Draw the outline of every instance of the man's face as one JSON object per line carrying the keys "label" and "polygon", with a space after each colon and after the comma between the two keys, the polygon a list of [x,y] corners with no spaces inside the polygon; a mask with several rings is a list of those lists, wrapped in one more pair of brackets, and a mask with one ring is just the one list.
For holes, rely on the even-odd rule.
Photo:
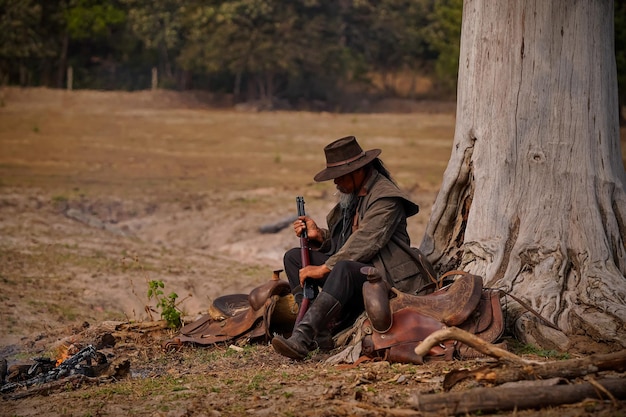
{"label": "man's face", "polygon": [[342,193],[347,194],[351,194],[355,192],[355,183],[353,175],[355,174],[352,172],[339,177],[334,179],[334,183],[336,184],[336,188]]}

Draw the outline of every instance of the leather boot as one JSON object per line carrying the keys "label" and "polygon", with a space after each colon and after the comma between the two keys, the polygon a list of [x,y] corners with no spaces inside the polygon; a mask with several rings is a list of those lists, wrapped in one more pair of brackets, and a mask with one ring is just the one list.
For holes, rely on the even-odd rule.
{"label": "leather boot", "polygon": [[324,329],[318,333],[315,339],[315,342],[320,351],[327,352],[334,350],[335,346],[331,330],[329,329]]}
{"label": "leather boot", "polygon": [[322,291],[317,297],[294,330],[290,338],[288,339],[278,335],[272,339],[272,345],[276,352],[293,359],[302,359],[306,357],[310,351],[315,349],[317,344],[315,340],[319,333],[327,327],[328,322],[334,319],[341,312],[341,304],[331,295]]}

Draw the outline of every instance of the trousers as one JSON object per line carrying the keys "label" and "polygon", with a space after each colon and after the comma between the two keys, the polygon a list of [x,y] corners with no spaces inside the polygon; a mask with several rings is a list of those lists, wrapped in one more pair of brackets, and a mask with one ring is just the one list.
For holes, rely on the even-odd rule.
{"label": "trousers", "polygon": [[[341,304],[342,308],[340,315],[342,327],[347,326],[364,311],[364,306],[362,288],[368,278],[359,271],[363,267],[372,265],[355,261],[339,261],[325,278],[318,280],[311,280],[325,292],[331,295]],[[292,291],[298,299],[297,293],[302,291],[299,279],[299,271],[302,267],[300,248],[292,248],[285,253],[283,261],[286,274]],[[323,253],[311,250],[309,255],[310,265],[322,265],[330,257]]]}

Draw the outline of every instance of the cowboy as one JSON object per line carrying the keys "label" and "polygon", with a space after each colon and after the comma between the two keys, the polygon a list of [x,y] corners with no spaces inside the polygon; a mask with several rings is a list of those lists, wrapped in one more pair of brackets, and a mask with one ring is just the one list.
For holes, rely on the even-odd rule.
{"label": "cowboy", "polygon": [[273,348],[280,354],[295,359],[303,359],[313,349],[329,350],[333,348],[331,331],[335,333],[353,322],[364,309],[362,287],[368,278],[359,270],[367,265],[376,267],[388,284],[406,292],[414,292],[424,284],[415,261],[406,251],[410,244],[406,219],[416,214],[419,208],[404,192],[400,190],[379,158],[381,149],[363,150],[353,135],[334,141],[325,147],[326,167],[313,178],[317,182],[333,180],[340,195],[339,202],[327,216],[328,229],[321,228],[309,216],[301,216],[292,224],[298,237],[306,230],[311,248],[309,265],[302,268],[300,248],[293,248],[284,254],[284,268],[297,303],[301,303],[304,280],[311,280],[322,289],[288,339],[277,335],[272,340]]}

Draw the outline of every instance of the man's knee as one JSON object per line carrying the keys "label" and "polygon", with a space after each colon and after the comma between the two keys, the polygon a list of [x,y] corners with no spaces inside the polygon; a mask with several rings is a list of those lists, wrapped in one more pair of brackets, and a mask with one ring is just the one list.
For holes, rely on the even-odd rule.
{"label": "man's knee", "polygon": [[339,274],[343,276],[356,277],[361,278],[363,275],[360,270],[364,264],[359,262],[353,261],[343,260],[337,262],[333,268],[332,272]]}
{"label": "man's knee", "polygon": [[353,261],[339,261],[333,268],[324,287],[324,291],[328,288],[339,293],[350,294],[361,289],[360,288],[366,280],[366,276],[361,273],[360,270],[363,265],[362,263]]}
{"label": "man's knee", "polygon": [[301,252],[300,248],[292,248],[285,252],[283,260],[285,265],[289,263],[290,264],[299,264],[301,261]]}

